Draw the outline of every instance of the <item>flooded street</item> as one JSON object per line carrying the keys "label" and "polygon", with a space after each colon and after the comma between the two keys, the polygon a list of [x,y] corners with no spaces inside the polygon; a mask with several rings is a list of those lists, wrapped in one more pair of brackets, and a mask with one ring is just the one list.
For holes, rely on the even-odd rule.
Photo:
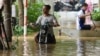
{"label": "flooded street", "polygon": [[[57,43],[55,44],[47,44],[49,45],[45,44],[36,44],[33,39],[33,37],[27,37],[27,41],[26,44],[24,44],[23,37],[19,38],[19,42],[17,48],[14,50],[4,51],[0,51],[0,56],[78,56],[78,54],[81,54],[79,53],[84,54],[86,55],[84,56],[99,56],[100,54],[100,40],[99,39],[95,39],[95,40],[91,38],[87,40],[86,39],[82,41],[84,42],[81,43],[84,43],[82,49],[83,47],[85,52],[79,52],[81,53],[76,52],[79,51],[77,49],[78,45],[76,40],[66,36],[67,37],[62,36],[58,36],[60,37],[57,37]],[[23,47],[26,46],[26,49]]]}
{"label": "flooded street", "polygon": [[[2,48],[0,49],[10,49],[8,50],[0,50],[0,56],[100,56],[100,0],[87,0],[89,1],[85,0],[17,0],[0,0],[0,43]],[[55,43],[57,44],[43,44],[44,43],[50,43]],[[42,44],[38,44],[41,43],[43,43]],[[9,48],[10,46],[11,48],[11,49]],[[38,32],[38,36],[37,34]],[[56,42],[55,40],[56,38]],[[35,38],[36,37],[38,38]],[[10,43],[11,42],[13,43]],[[39,43],[36,43],[37,42]]]}

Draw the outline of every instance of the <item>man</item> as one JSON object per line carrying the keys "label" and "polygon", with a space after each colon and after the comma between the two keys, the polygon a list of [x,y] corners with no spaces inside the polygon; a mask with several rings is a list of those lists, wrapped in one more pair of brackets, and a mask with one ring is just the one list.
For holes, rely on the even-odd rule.
{"label": "man", "polygon": [[88,5],[89,4],[84,3],[82,6],[81,10],[78,12],[78,24],[80,25],[78,25],[81,30],[92,30],[92,27],[94,26],[90,25],[85,25],[85,23],[86,17],[92,15],[89,13],[85,13],[86,9],[87,11]]}
{"label": "man", "polygon": [[[46,27],[45,25],[49,24],[49,27],[46,28],[46,30],[49,30],[47,31],[48,34],[47,34],[47,43],[56,43],[55,37],[53,32],[53,26],[57,27],[56,26],[59,26],[58,22],[57,21],[56,18],[53,15],[49,14],[49,11],[50,11],[51,7],[50,5],[45,5],[43,6],[43,14],[41,16],[38,17],[37,21],[36,21],[36,25],[45,26]],[[36,42],[39,42],[39,35],[41,38],[40,33],[36,36],[37,38],[36,38]],[[41,29],[41,28],[40,28]],[[48,29],[47,28],[48,28]],[[45,30],[45,29],[44,29]],[[41,31],[41,30],[40,31]],[[41,42],[41,41],[40,42]]]}

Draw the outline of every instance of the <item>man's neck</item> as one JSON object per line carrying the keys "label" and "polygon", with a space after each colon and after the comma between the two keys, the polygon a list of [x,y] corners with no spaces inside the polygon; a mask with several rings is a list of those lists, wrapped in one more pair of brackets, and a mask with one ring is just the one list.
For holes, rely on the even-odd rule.
{"label": "man's neck", "polygon": [[85,15],[85,10],[83,8],[82,10]]}
{"label": "man's neck", "polygon": [[42,14],[45,16],[49,16],[50,14],[49,13],[45,14],[46,13]]}

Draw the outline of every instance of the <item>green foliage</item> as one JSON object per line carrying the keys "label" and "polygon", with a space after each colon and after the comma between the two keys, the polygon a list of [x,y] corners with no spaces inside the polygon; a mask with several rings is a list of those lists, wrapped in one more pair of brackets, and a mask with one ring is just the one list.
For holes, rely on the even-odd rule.
{"label": "green foliage", "polygon": [[93,20],[96,21],[100,21],[100,12],[94,11],[92,15]]}
{"label": "green foliage", "polygon": [[[30,3],[28,9],[28,13],[27,11],[28,15],[28,23],[32,23],[30,22],[34,23],[35,23],[35,22],[37,19],[42,13],[42,9],[43,3]],[[28,25],[28,30],[27,28],[28,34],[32,34],[30,33],[35,32],[39,30],[40,29],[36,27],[34,28],[33,28],[29,26]]]}
{"label": "green foliage", "polygon": [[16,3],[16,0],[12,0],[12,5],[15,1]]}
{"label": "green foliage", "polygon": [[30,26],[29,25],[27,29],[28,35],[30,35],[34,33],[32,32],[36,32],[40,29],[38,27],[34,27],[34,28]]}
{"label": "green foliage", "polygon": [[[28,23],[33,22],[35,22],[37,20],[38,16],[40,16],[42,13],[42,9],[43,3],[33,3],[31,4],[30,2],[28,9],[28,13],[27,11],[28,15]],[[14,35],[18,37],[22,35],[23,35],[23,27],[18,25],[16,25],[14,29]],[[27,32],[28,34],[32,34],[32,32],[35,32],[39,30],[39,28],[35,27],[37,28],[33,28],[29,26],[28,25]],[[15,2],[17,10],[18,12],[18,4],[16,3]],[[18,18],[17,21],[19,21]],[[17,14],[18,14],[18,13],[17,12]]]}
{"label": "green foliage", "polygon": [[31,22],[35,22],[37,20],[38,16],[40,16],[42,13],[42,8],[43,4],[41,3],[32,3],[34,4],[30,4],[28,8],[28,21]]}
{"label": "green foliage", "polygon": [[14,35],[19,36],[21,36],[23,33],[23,27],[18,25],[16,25],[14,29]]}
{"label": "green foliage", "polygon": [[16,25],[13,30],[14,34],[16,37],[15,43],[14,41],[13,44],[11,48],[13,49],[11,50],[15,50],[18,46],[19,42],[18,37],[22,35],[23,35],[23,27],[18,25]]}

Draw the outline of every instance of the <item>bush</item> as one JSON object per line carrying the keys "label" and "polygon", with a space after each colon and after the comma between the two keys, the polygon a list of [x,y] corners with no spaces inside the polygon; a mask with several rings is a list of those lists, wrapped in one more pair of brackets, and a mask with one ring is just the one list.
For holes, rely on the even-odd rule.
{"label": "bush", "polygon": [[28,21],[31,22],[35,22],[37,20],[38,16],[40,16],[42,13],[42,8],[43,4],[37,3],[32,3],[34,4],[30,4],[28,8]]}
{"label": "bush", "polygon": [[[42,13],[42,9],[43,3],[32,3],[34,4],[29,4],[28,11],[28,23],[32,23],[30,22],[35,23],[36,19],[37,21],[38,15],[39,17]],[[35,32],[39,30],[39,28],[37,27],[33,28],[29,26],[28,27],[28,34],[32,34],[30,33]]]}
{"label": "bush", "polygon": [[19,37],[19,36],[23,35],[23,27],[18,25],[17,24],[14,28],[14,35]]}
{"label": "bush", "polygon": [[93,12],[92,17],[94,21],[100,21],[100,12],[95,12],[97,11]]}

